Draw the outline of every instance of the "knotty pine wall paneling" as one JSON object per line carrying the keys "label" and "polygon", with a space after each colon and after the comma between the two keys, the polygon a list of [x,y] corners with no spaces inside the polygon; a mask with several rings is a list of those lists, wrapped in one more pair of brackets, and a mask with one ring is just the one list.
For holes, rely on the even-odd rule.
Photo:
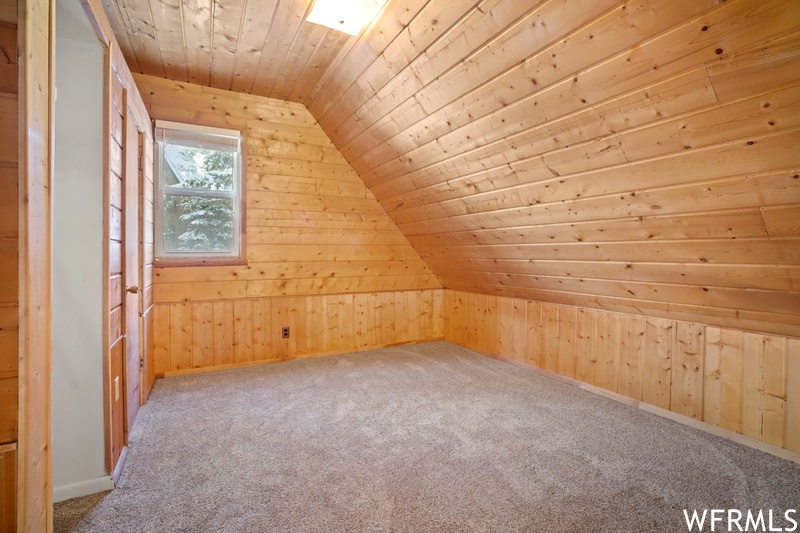
{"label": "knotty pine wall paneling", "polygon": [[125,290],[123,279],[123,171],[125,154],[123,150],[124,120],[123,82],[111,62],[111,54],[107,53],[107,77],[106,81],[110,96],[107,104],[108,128],[107,143],[108,167],[106,173],[108,181],[106,188],[108,192],[107,199],[108,249],[108,324],[107,328],[108,348],[104,383],[106,388],[105,395],[106,420],[109,425],[106,432],[106,468],[109,472],[115,469],[126,442],[124,401],[124,318],[123,305]]}
{"label": "knotty pine wall paneling", "polygon": [[445,290],[445,339],[484,354],[497,355],[568,377],[795,452],[800,452],[800,343],[797,338],[751,332],[696,323],[628,314],[502,296]]}
{"label": "knotty pine wall paneling", "polygon": [[18,348],[19,279],[18,208],[18,105],[16,75],[16,41],[17,35],[16,24],[0,23],[0,43],[5,61],[0,67],[9,74],[13,71],[13,76],[4,77],[0,87],[0,189],[0,444],[15,442],[17,435]]}
{"label": "knotty pine wall paneling", "polygon": [[17,4],[19,128],[18,194],[19,222],[19,411],[17,431],[16,470],[16,526],[19,531],[52,531],[52,456],[50,448],[51,298],[51,212],[53,84],[55,3],[42,0],[18,0]]}
{"label": "knotty pine wall paneling", "polygon": [[0,22],[0,88],[0,181],[0,503],[0,531],[12,531],[16,529],[16,462],[19,377],[18,351],[19,345],[19,281],[18,158],[18,135],[17,54],[17,34],[16,15],[10,22]]}
{"label": "knotty pine wall paneling", "polygon": [[[246,189],[246,265],[222,266],[159,267],[156,260],[153,272],[153,337],[156,374],[163,374],[328,353],[335,353],[442,337],[441,285],[303,105],[138,75],[134,77],[152,118],[242,130],[245,158],[243,169]],[[281,339],[281,327],[290,326],[290,338]]]}
{"label": "knotty pine wall paneling", "polygon": [[[389,346],[444,338],[444,291],[440,289],[419,290],[261,298],[249,298],[233,300],[162,303],[154,305],[153,337],[156,374],[164,376],[177,375],[212,369],[228,368],[373,349]],[[284,326],[290,327],[290,339],[281,338],[280,329]]]}
{"label": "knotty pine wall paneling", "polygon": [[800,10],[792,0],[612,1],[542,2],[404,2],[405,12],[386,10],[377,22],[343,50],[306,100],[310,111],[446,288],[777,334],[800,336],[800,230],[797,221],[800,210],[800,106]]}
{"label": "knotty pine wall paneling", "polygon": [[[124,297],[123,275],[122,222],[123,197],[122,180],[125,157],[138,161],[140,154],[134,150],[127,153],[123,150],[124,120],[126,113],[131,113],[130,119],[144,130],[144,158],[152,151],[152,133],[148,114],[107,17],[99,0],[80,0],[100,40],[106,47],[106,133],[105,137],[106,173],[105,231],[107,236],[107,258],[105,266],[107,318],[106,331],[108,351],[104,365],[106,436],[106,467],[109,473],[113,472],[126,442],[122,383],[124,366],[122,305]],[[142,220],[139,238],[125,245],[147,250],[147,210],[142,212]],[[140,341],[140,346],[144,347],[145,361],[152,361],[151,343]],[[115,398],[114,380],[119,378],[121,390],[119,399]],[[145,336],[147,320],[143,315],[138,334]],[[147,254],[141,270],[145,271]],[[146,190],[142,202],[146,206]]]}
{"label": "knotty pine wall paneling", "polygon": [[141,264],[140,281],[140,324],[139,328],[140,338],[140,349],[143,353],[143,364],[142,381],[140,385],[142,404],[146,403],[155,381],[153,350],[153,271],[154,249],[154,141],[153,130],[149,125],[144,128],[141,162],[140,207],[139,255]]}

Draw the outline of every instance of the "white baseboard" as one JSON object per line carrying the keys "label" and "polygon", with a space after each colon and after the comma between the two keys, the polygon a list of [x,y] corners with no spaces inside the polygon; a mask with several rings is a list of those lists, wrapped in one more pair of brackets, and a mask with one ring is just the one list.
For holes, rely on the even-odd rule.
{"label": "white baseboard", "polygon": [[102,476],[102,477],[62,486],[54,487],[53,494],[53,501],[56,503],[70,499],[89,495],[113,489],[114,485],[111,476]]}

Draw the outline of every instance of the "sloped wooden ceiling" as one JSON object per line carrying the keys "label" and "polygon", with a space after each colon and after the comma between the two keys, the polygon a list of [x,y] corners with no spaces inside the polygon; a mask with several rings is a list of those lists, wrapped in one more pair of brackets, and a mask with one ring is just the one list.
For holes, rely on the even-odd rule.
{"label": "sloped wooden ceiling", "polygon": [[313,0],[101,0],[131,70],[139,73],[219,88],[298,102],[302,103],[351,36],[304,21],[313,4]]}
{"label": "sloped wooden ceiling", "polygon": [[347,39],[302,21],[309,2],[107,0],[111,20],[128,35],[120,41],[134,69],[171,78],[302,101],[446,287],[800,335],[800,4],[795,0],[543,0],[390,0],[377,20],[358,37]]}
{"label": "sloped wooden ceiling", "polygon": [[763,329],[800,333],[800,3],[794,1],[720,0],[577,0],[549,1],[489,0],[481,2],[392,0],[379,23],[342,57],[322,88],[311,94],[310,111],[447,288]]}

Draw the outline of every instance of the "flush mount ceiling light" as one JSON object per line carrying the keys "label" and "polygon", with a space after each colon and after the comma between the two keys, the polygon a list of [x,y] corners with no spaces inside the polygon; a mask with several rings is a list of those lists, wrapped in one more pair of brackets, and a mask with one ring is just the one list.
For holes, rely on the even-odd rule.
{"label": "flush mount ceiling light", "polygon": [[357,35],[365,24],[374,17],[383,2],[376,0],[316,0],[315,4],[307,19],[310,22],[323,25],[333,29],[353,35]]}

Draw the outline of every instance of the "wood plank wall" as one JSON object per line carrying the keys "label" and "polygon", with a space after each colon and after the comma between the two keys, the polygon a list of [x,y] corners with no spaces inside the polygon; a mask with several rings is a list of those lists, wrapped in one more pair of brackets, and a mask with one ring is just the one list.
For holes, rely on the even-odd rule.
{"label": "wood plank wall", "polygon": [[[122,396],[125,362],[123,335],[124,324],[123,303],[125,291],[123,265],[123,171],[126,161],[131,160],[139,166],[139,150],[124,151],[124,125],[127,117],[144,132],[144,157],[152,159],[153,133],[149,115],[99,0],[80,0],[100,40],[106,47],[105,82],[105,176],[106,180],[104,213],[107,257],[105,268],[107,303],[105,335],[108,349],[104,361],[104,385],[106,429],[106,467],[111,474],[126,443],[124,400]],[[152,283],[152,198],[142,197],[141,204],[143,208],[139,235],[135,242],[126,242],[124,246],[137,247],[145,252],[142,273],[150,272],[150,281],[145,277],[141,283],[144,295],[140,300],[147,304],[147,289]],[[146,339],[151,318],[144,314],[138,334]],[[140,341],[144,358],[152,361],[152,344]],[[119,378],[121,391],[119,400],[114,396],[114,380]],[[152,180],[152,169],[144,174]],[[145,380],[145,386],[153,382]]]}
{"label": "wood plank wall", "polygon": [[343,51],[309,97],[308,108],[446,288],[641,314],[779,334],[800,335],[800,114],[800,9],[794,0],[702,0],[678,3],[670,0],[536,1],[499,0],[422,2],[407,0],[391,3],[379,21]]}
{"label": "wood plank wall", "polygon": [[15,531],[16,509],[16,456],[19,382],[18,377],[19,266],[18,243],[18,131],[17,64],[17,25],[9,22],[0,22],[0,503],[0,531]]}
{"label": "wood plank wall", "polygon": [[523,299],[450,290],[445,290],[445,339],[485,354],[499,355],[568,377],[792,451],[800,453],[800,339],[774,335],[760,334],[690,322],[626,314]]}
{"label": "wood plank wall", "polygon": [[19,395],[16,464],[16,481],[17,531],[52,531],[52,473],[50,441],[51,306],[51,211],[53,84],[53,65],[55,34],[55,2],[44,0],[19,0],[17,4],[18,29],[19,137],[19,179],[18,183],[19,233]]}
{"label": "wood plank wall", "polygon": [[153,335],[154,303],[153,297],[154,243],[154,144],[153,129],[146,126],[142,159],[142,182],[140,188],[140,205],[139,212],[141,220],[139,257],[142,265],[140,276],[141,289],[140,294],[140,350],[144,350],[144,364],[141,388],[141,395],[143,404],[147,400],[154,384],[155,376]]}
{"label": "wood plank wall", "polygon": [[[244,299],[157,304],[154,310],[155,371],[161,375],[177,375],[199,370],[244,366],[372,349],[401,344],[442,339],[444,323],[443,313],[444,293],[442,289],[419,290]],[[284,325],[290,327],[290,338],[281,338],[281,329]]]}
{"label": "wood plank wall", "polygon": [[[108,320],[107,324],[108,350],[105,363],[105,399],[106,419],[109,425],[106,436],[106,466],[109,472],[114,471],[127,440],[124,399],[126,358],[123,334],[148,335],[146,327],[150,318],[145,314],[140,324],[144,331],[126,332],[124,323],[125,317],[123,303],[125,299],[124,247],[136,247],[148,251],[147,239],[152,243],[152,224],[149,226],[151,237],[141,234],[132,242],[123,242],[124,224],[123,204],[124,200],[123,175],[127,160],[136,168],[140,165],[138,146],[129,151],[124,148],[125,121],[129,119],[144,131],[144,147],[150,146],[148,154],[152,154],[153,134],[150,120],[141,97],[114,39],[113,34],[106,33],[111,40],[107,42],[107,124],[106,153],[107,159],[106,214],[108,285]],[[105,17],[101,8],[89,5],[87,12],[92,16]],[[140,232],[148,228],[147,224],[148,216],[152,219],[152,207],[149,212],[143,212]],[[150,254],[143,257],[149,258],[152,272],[152,244],[150,244]],[[148,360],[152,360],[152,351],[141,354]],[[116,395],[115,381],[119,379],[120,395]],[[108,21],[103,18],[97,27],[108,26]],[[143,281],[142,300],[146,300],[146,286]],[[148,349],[148,343],[140,343],[140,349]],[[138,360],[140,354],[129,355]]]}
{"label": "wood plank wall", "polygon": [[143,74],[287,100],[302,102],[340,50],[351,39],[348,34],[305,21],[313,4],[313,0],[207,0],[190,4],[160,3],[157,10],[150,7],[147,0],[104,0],[106,11],[131,68]]}
{"label": "wood plank wall", "polygon": [[[244,139],[246,194],[246,265],[221,266],[159,267],[154,268],[154,341],[156,345],[156,373],[323,353],[328,353],[440,337],[441,327],[417,328],[418,300],[431,316],[442,316],[432,306],[441,285],[307,111],[303,105],[138,75],[134,76],[152,118],[242,130]],[[389,300],[396,326],[387,325],[378,333],[373,325],[358,333],[344,317],[388,313]],[[327,315],[334,318],[341,309],[344,331],[317,338],[308,338],[310,333],[328,331]],[[251,354],[248,338],[260,335],[266,336]],[[280,339],[280,326],[290,326],[293,322],[289,340]],[[173,356],[167,358],[162,351],[167,338],[171,339]],[[326,319],[319,323],[319,305],[324,305]],[[188,358],[187,353],[202,353]]]}
{"label": "wood plank wall", "polygon": [[[125,435],[124,386],[124,314],[123,305],[125,290],[123,283],[123,204],[124,200],[123,181],[123,171],[127,154],[123,152],[124,121],[123,116],[125,112],[122,81],[112,62],[112,55],[107,53],[107,70],[108,101],[106,105],[108,134],[106,139],[107,145],[107,214],[105,218],[107,226],[108,304],[108,350],[104,373],[106,420],[110,425],[106,432],[106,468],[109,472],[114,470],[126,443]],[[116,394],[117,382],[120,393]]]}

